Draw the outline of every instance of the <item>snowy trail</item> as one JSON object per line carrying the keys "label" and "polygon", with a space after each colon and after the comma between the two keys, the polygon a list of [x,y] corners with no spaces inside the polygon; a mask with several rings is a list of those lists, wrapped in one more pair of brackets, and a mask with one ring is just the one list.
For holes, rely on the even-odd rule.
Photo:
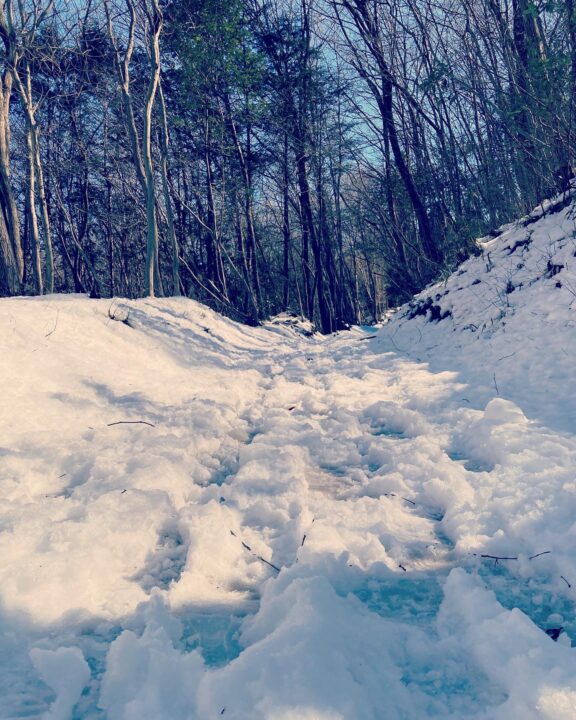
{"label": "snowy trail", "polygon": [[[307,338],[286,327],[243,328],[188,300],[124,302],[115,310],[128,324],[108,319],[109,303],[74,298],[3,301],[2,334],[5,347],[1,413],[0,580],[0,717],[151,719],[325,719],[512,718],[573,718],[576,711],[576,662],[567,637],[576,637],[572,589],[576,576],[576,536],[574,529],[576,438],[528,422],[517,405],[497,397],[479,410],[475,388],[455,372],[431,372],[427,364],[381,348],[372,335],[358,329],[329,338]],[[543,631],[559,626],[566,630],[557,644]],[[495,561],[482,555],[516,559]]]}

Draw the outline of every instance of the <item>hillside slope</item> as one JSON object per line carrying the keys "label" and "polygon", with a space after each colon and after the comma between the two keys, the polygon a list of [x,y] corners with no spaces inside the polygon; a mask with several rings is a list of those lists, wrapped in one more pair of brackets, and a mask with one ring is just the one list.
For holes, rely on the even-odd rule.
{"label": "hillside slope", "polygon": [[239,720],[572,720],[576,713],[576,625],[573,612],[576,580],[576,439],[574,435],[573,319],[574,223],[569,207],[507,228],[453,276],[401,310],[376,333],[357,328],[331,337],[307,336],[306,329],[283,322],[244,328],[189,300],[94,301],[79,296],[0,300],[0,717],[90,720],[204,720],[221,717]]}
{"label": "hillside slope", "polygon": [[495,394],[513,400],[530,416],[556,428],[574,432],[576,413],[576,374],[572,366],[576,351],[576,210],[566,195],[548,201],[525,218],[501,228],[490,237],[478,240],[479,256],[470,258],[452,276],[420,293],[410,305],[401,309],[379,336],[378,347],[384,350],[393,350],[431,363],[431,368],[452,369],[462,372],[474,389],[472,401],[481,408]]}

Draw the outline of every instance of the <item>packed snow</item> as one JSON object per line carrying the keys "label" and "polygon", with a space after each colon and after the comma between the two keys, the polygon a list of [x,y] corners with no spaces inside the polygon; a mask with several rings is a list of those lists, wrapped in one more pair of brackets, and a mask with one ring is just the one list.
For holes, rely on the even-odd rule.
{"label": "packed snow", "polygon": [[241,326],[188,299],[93,301],[81,296],[1,299],[2,366],[0,401],[0,718],[145,720],[421,720],[573,720],[576,715],[575,587],[576,583],[576,377],[575,372],[576,230],[573,208],[550,205],[481,242],[481,253],[391,317],[379,330],[359,328],[328,337],[310,334],[310,327],[286,316],[257,329]]}

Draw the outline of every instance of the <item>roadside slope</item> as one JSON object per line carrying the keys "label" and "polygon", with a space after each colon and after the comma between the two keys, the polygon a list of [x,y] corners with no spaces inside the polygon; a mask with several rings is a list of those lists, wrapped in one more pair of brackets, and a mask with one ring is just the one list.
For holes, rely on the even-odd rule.
{"label": "roadside slope", "polygon": [[566,196],[544,203],[528,216],[495,231],[492,236],[478,240],[479,255],[468,260],[444,282],[437,283],[416,296],[413,302],[399,310],[379,334],[376,344],[380,349],[394,351],[430,363],[431,369],[457,370],[473,387],[469,401],[478,408],[496,396],[515,401],[528,416],[557,429],[574,433],[576,416],[576,374],[573,367],[576,347],[576,209]]}

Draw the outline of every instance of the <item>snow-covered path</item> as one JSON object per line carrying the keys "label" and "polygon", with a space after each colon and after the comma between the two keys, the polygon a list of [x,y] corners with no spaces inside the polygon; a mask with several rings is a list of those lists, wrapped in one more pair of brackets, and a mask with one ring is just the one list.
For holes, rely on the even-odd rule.
{"label": "snow-covered path", "polygon": [[[2,384],[0,395],[0,718],[90,718],[170,720],[223,718],[283,720],[465,718],[520,720],[576,717],[576,657],[568,638],[576,638],[573,598],[576,569],[575,494],[576,438],[529,422],[518,406],[497,396],[489,401],[456,372],[431,372],[427,364],[383,348],[377,337],[359,328],[330,338],[306,337],[285,326],[245,329],[188,300],[111,302],[72,298],[1,300]],[[544,632],[565,628],[557,643]]]}

